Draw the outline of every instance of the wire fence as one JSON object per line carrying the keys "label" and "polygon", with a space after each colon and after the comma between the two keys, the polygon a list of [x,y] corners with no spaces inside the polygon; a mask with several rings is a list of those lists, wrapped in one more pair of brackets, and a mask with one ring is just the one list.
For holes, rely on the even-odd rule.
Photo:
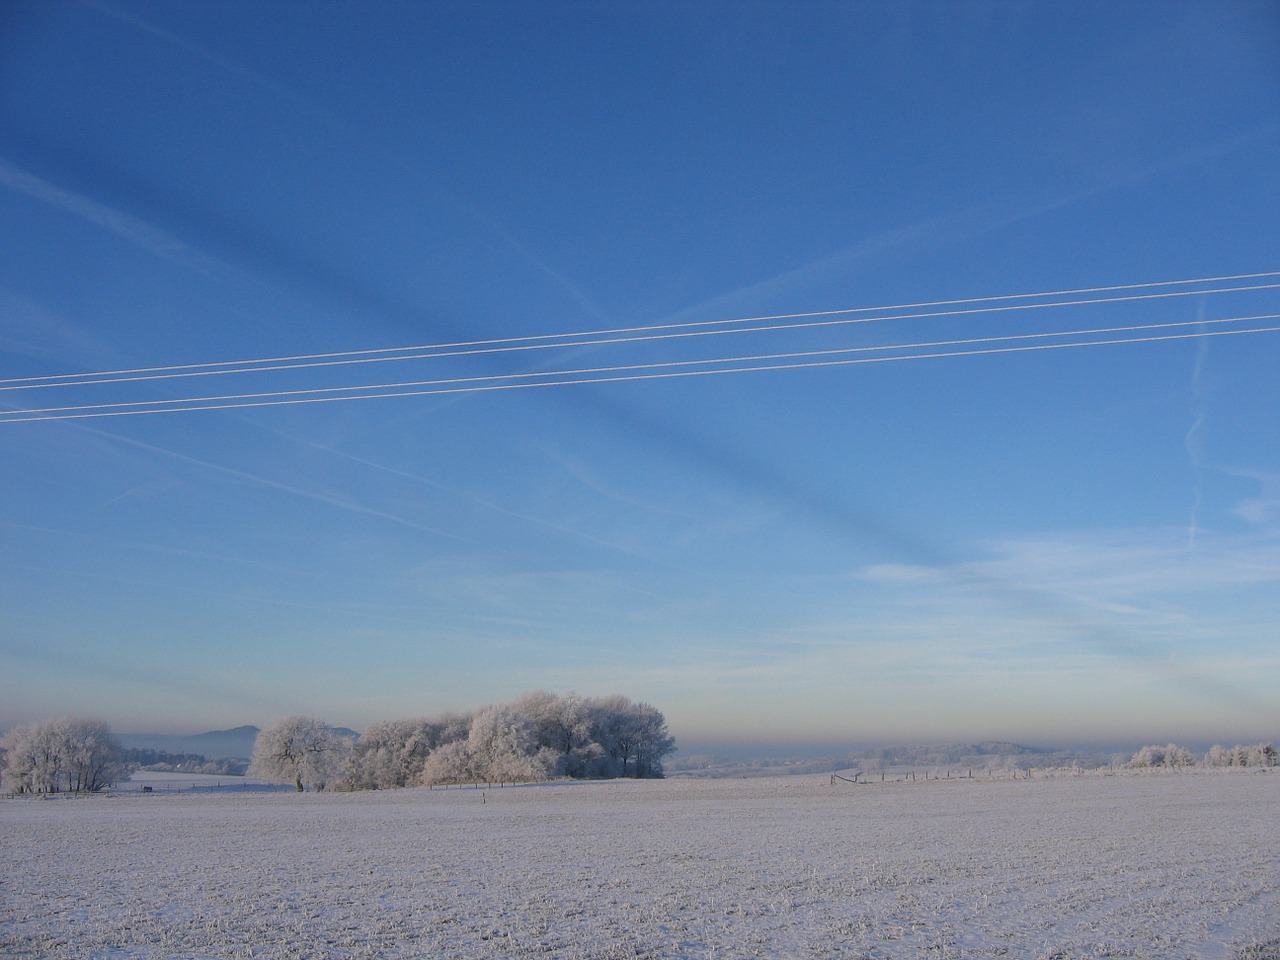
{"label": "wire fence", "polygon": [[112,788],[111,793],[146,794],[215,793],[259,793],[288,791],[296,789],[286,784],[267,783],[254,779],[227,777],[217,780],[199,781],[188,778],[156,779],[149,779],[141,781],[127,781]]}

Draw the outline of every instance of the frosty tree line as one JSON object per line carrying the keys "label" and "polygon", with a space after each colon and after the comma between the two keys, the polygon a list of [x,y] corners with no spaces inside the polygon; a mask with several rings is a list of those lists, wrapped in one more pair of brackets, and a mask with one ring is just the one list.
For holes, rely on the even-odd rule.
{"label": "frosty tree line", "polygon": [[662,759],[675,748],[662,714],[648,703],[637,703],[621,695],[587,699],[571,693],[563,696],[539,691],[510,704],[491,706],[470,714],[444,714],[434,718],[386,722],[371,726],[357,741],[348,740],[322,721],[309,717],[289,717],[263,730],[258,736],[249,773],[294,785],[299,789],[384,789],[411,786],[530,781],[554,778],[662,777]]}
{"label": "frosty tree line", "polygon": [[[259,732],[250,773],[303,790],[357,790],[476,783],[514,782],[558,778],[662,777],[662,760],[675,748],[662,714],[652,706],[618,695],[594,698],[536,692],[510,704],[491,706],[472,713],[448,713],[431,718],[376,723],[358,737],[346,736],[315,717],[288,717]],[[9,794],[94,793],[128,779],[131,770],[119,741],[102,720],[64,717],[14,726],[0,740],[0,782]],[[1144,746],[1126,764],[1131,769],[1206,767],[1276,767],[1280,759],[1270,742],[1228,748],[1216,745],[1201,757],[1176,744]]]}
{"label": "frosty tree line", "polygon": [[[305,789],[355,790],[465,783],[529,781],[555,778],[663,777],[662,759],[675,749],[663,715],[654,706],[619,695],[588,698],[539,691],[510,704],[487,707],[472,713],[450,713],[431,718],[378,723],[354,740],[314,717],[288,717],[259,732],[249,772],[266,779]],[[67,717],[19,725],[0,738],[0,772],[5,790],[14,794],[93,793],[129,778],[122,747],[103,721]]]}

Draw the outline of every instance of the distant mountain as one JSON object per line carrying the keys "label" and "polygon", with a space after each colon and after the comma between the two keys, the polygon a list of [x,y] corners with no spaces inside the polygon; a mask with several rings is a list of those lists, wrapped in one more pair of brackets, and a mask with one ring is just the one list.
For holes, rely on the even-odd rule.
{"label": "distant mountain", "polygon": [[256,726],[246,725],[227,730],[213,731],[195,735],[181,736],[154,734],[121,734],[117,737],[126,748],[152,749],[172,753],[198,754],[209,760],[228,758],[248,759],[252,756],[254,743],[260,730]]}

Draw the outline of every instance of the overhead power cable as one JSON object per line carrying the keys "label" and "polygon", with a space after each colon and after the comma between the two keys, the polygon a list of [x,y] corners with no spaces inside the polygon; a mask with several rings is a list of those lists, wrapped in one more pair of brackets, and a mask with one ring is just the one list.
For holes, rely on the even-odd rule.
{"label": "overhead power cable", "polygon": [[[133,368],[85,373],[0,379],[0,391],[82,386],[222,375],[260,373],[386,362],[421,360],[576,347],[612,345],[744,333],[761,333],[846,325],[1131,302],[1178,297],[1257,291],[1280,288],[1280,282],[1068,300],[1011,304],[1015,300],[1041,300],[1089,294],[1242,281],[1280,277],[1280,271],[1074,289],[1061,291],[969,298],[706,321],[614,328],[572,333],[542,334],[516,337],[239,360]],[[975,304],[999,304],[904,314],[893,311]],[[872,313],[880,316],[855,316]]]}
{"label": "overhead power cable", "polygon": [[[1203,330],[1206,325],[1280,319],[1280,313],[1254,316],[1060,332],[799,352],[748,357],[716,358],[559,371],[369,385],[178,400],[139,401],[36,410],[12,410],[0,414],[0,422],[19,422],[146,415],[204,410],[221,410],[348,401],[353,400],[482,392],[579,384],[608,383],[781,370],[790,370],[953,357],[962,357],[1280,332],[1280,326],[1222,330]],[[987,346],[978,349],[940,350],[936,348],[1139,331],[1198,326],[1198,331],[1080,341]],[[857,357],[840,356],[855,352],[926,349],[934,352],[908,352],[891,356]],[[727,363],[750,364],[736,367],[708,367]],[[364,390],[384,390],[380,393],[355,393]],[[698,365],[704,369],[675,369]],[[764,361],[788,360],[784,364]]]}
{"label": "overhead power cable", "polygon": [[1088,329],[895,344],[888,344],[777,353],[611,365],[585,368],[441,378],[361,385],[309,388],[184,398],[118,402],[26,409],[23,413],[47,413],[115,408],[176,405],[342,393],[347,392],[356,395],[361,391],[552,378],[732,363],[749,363],[852,354],[911,350],[1081,336],[1250,322],[1280,318],[1280,313],[1253,316]]}

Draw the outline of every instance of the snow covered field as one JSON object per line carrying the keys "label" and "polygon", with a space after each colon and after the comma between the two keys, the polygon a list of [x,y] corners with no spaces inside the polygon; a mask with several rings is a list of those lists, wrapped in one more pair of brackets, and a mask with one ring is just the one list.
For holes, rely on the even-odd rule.
{"label": "snow covered field", "polygon": [[293,789],[286,785],[270,783],[257,777],[191,773],[138,770],[134,772],[128,781],[113,788],[114,793],[143,792],[150,788],[150,792],[170,793],[192,791],[285,791]]}
{"label": "snow covered field", "polygon": [[126,794],[78,799],[0,799],[0,956],[52,958],[456,958],[1011,957],[1274,958],[1257,946],[1280,938],[1280,773],[1196,773],[1007,781],[965,780],[830,786],[826,776],[743,780],[558,783],[519,787],[347,794],[236,793]]}

